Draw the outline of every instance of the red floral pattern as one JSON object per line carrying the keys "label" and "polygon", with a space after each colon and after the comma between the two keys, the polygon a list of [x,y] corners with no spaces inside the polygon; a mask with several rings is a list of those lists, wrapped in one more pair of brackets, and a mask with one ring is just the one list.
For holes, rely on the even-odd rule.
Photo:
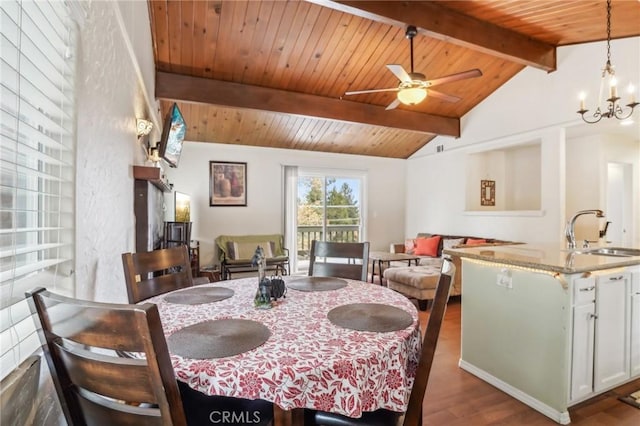
{"label": "red floral pattern", "polygon": [[[360,417],[363,411],[372,411],[382,408],[395,411],[406,411],[421,344],[416,308],[405,297],[386,288],[357,281],[350,281],[348,286],[337,290],[317,292],[300,292],[292,289],[270,310],[256,310],[252,304],[258,282],[255,277],[210,284],[234,289],[234,297],[217,302],[198,305],[182,305],[165,302],[162,295],[148,300],[157,303],[166,337],[184,327],[207,320],[226,318],[243,318],[261,322],[269,328],[272,334],[268,341],[256,349],[234,356],[217,359],[198,360],[172,355],[171,359],[177,377],[197,390],[209,395],[225,395],[253,399],[257,398],[272,401],[283,409],[310,408],[334,412],[353,417]],[[407,310],[415,320],[412,325],[400,331],[385,333],[355,331],[335,326],[327,318],[327,312],[336,307],[347,303],[386,303]]]}

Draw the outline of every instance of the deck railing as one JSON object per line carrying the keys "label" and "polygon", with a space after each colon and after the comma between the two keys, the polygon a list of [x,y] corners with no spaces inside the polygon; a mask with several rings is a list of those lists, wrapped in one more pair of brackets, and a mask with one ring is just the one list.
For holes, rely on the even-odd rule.
{"label": "deck railing", "polygon": [[308,259],[311,241],[316,240],[323,240],[323,233],[325,229],[327,233],[326,241],[339,242],[358,242],[360,226],[358,225],[329,225],[323,230],[323,226],[297,226],[297,243],[298,259]]}

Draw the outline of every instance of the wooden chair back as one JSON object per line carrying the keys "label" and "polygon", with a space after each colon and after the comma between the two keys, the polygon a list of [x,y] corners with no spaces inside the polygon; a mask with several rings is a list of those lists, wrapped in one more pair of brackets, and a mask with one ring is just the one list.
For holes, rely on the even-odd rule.
{"label": "wooden chair back", "polygon": [[136,303],[154,296],[182,288],[194,286],[194,282],[192,274],[188,249],[185,244],[177,247],[155,250],[150,252],[122,253],[122,259],[129,303]]}
{"label": "wooden chair back", "polygon": [[[84,301],[56,295],[41,287],[27,294],[32,313],[37,314],[41,324],[39,336],[43,344],[44,352],[68,425],[186,425],[183,407],[156,305],[151,304],[135,305],[112,304]],[[116,351],[135,352],[145,357],[118,357]]]}
{"label": "wooden chair back", "polygon": [[[348,243],[330,242],[313,240],[311,245],[309,267],[309,276],[339,277],[364,281],[367,281],[369,250],[369,242],[353,243]],[[325,261],[318,261],[317,258],[325,258]]]}
{"label": "wooden chair back", "polygon": [[416,375],[403,425],[408,426],[422,425],[422,406],[435,354],[437,343],[444,317],[456,268],[452,261],[448,258],[444,258],[441,272],[431,308],[423,341],[421,356],[417,368]]}

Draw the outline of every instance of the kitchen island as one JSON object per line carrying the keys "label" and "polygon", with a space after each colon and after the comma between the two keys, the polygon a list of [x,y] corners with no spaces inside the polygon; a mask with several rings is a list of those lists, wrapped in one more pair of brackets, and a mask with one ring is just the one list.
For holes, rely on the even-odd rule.
{"label": "kitchen island", "polygon": [[626,382],[640,377],[640,252],[622,256],[601,255],[583,250],[567,250],[558,245],[526,245],[519,245],[448,249],[443,253],[462,258],[462,333],[460,367],[486,381],[544,414],[561,424],[570,424],[569,407]]}

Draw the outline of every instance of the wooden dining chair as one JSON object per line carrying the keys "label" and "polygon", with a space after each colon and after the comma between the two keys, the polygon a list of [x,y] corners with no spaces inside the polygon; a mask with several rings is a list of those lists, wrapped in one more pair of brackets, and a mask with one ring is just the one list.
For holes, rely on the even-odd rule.
{"label": "wooden dining chair", "polygon": [[[205,395],[176,380],[156,304],[148,303],[137,305],[100,303],[80,300],[57,295],[39,287],[27,294],[31,312],[39,318],[41,325],[38,331],[47,363],[68,424],[72,426],[81,425],[184,425],[197,426],[211,423],[212,415],[217,419],[226,416],[231,419],[224,424],[237,425],[246,424],[250,412],[250,422],[256,426],[266,425],[273,420],[273,404],[268,401]],[[137,353],[144,356],[119,356],[122,352]]]}
{"label": "wooden dining chair", "polygon": [[[136,303],[154,296],[182,288],[190,287],[203,282],[196,282],[192,275],[187,245],[173,247],[146,252],[128,253],[122,253],[122,259],[129,303]],[[205,277],[204,282],[208,282]]]}
{"label": "wooden dining chair", "polygon": [[[27,294],[32,313],[37,315],[41,324],[39,334],[45,355],[66,420],[71,425],[133,425],[138,424],[187,425],[180,395],[168,351],[156,305],[151,304],[135,305],[106,304],[79,300],[56,295],[41,287]],[[144,358],[120,358],[115,351],[128,351],[143,354]]]}
{"label": "wooden dining chair", "polygon": [[[416,372],[416,377],[411,392],[407,410],[402,425],[407,426],[417,426],[422,425],[422,407],[439,335],[445,312],[456,267],[450,259],[444,258],[441,271],[423,340],[422,349]],[[330,426],[384,426],[397,425],[403,414],[382,409],[372,412],[365,412],[361,418],[352,418],[333,413],[319,411],[315,413],[314,420],[315,425]]]}
{"label": "wooden dining chair", "polygon": [[[367,281],[369,250],[369,242],[353,243],[345,243],[321,241],[313,240],[311,245],[308,276],[313,276],[336,277]],[[318,261],[318,258],[324,258],[324,261]]]}

